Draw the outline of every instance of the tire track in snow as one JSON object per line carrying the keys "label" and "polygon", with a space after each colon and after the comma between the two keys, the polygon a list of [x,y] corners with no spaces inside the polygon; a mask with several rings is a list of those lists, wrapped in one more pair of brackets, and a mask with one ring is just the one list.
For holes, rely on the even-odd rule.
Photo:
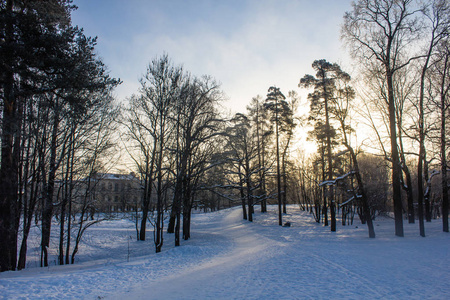
{"label": "tire track in snow", "polygon": [[365,283],[365,288],[373,293],[372,298],[376,298],[381,299],[387,296],[386,294],[382,294],[378,291],[385,289],[383,287],[375,286],[373,282],[367,279],[362,275],[355,272],[331,260],[327,259],[322,256],[316,254],[310,253],[308,255],[317,261],[324,263],[322,267],[328,271],[326,272],[333,272],[333,268],[336,273],[335,273],[337,277],[344,276],[352,281],[361,281]]}

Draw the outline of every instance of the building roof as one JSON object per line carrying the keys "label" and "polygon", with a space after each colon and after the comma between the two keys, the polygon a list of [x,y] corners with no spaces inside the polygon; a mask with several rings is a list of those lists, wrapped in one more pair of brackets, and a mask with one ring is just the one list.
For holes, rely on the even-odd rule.
{"label": "building roof", "polygon": [[132,171],[131,173],[127,174],[108,173],[96,173],[95,177],[98,179],[118,180],[134,180],[138,179]]}

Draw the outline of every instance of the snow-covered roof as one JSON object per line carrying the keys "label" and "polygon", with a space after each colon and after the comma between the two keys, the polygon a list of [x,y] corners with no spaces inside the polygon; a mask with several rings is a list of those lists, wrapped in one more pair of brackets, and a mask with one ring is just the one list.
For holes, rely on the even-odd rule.
{"label": "snow-covered roof", "polygon": [[112,180],[134,180],[132,181],[140,180],[135,176],[136,175],[132,172],[128,174],[110,173],[96,173],[90,177],[86,177],[80,180],[81,181],[86,181],[91,180],[89,181]]}
{"label": "snow-covered roof", "polygon": [[125,174],[109,173],[97,173],[96,176],[96,178],[100,179],[117,180],[133,180],[137,179],[137,178],[134,173]]}

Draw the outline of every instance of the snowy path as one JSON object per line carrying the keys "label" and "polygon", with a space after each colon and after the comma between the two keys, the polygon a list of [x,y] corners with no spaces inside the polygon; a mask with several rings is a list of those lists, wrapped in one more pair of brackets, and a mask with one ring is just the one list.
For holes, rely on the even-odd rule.
{"label": "snowy path", "polygon": [[[332,298],[355,299],[450,299],[450,236],[441,232],[440,221],[426,224],[427,238],[418,237],[418,224],[405,224],[405,238],[393,237],[393,221],[388,219],[376,222],[377,239],[368,239],[366,227],[359,224],[343,227],[339,224],[337,233],[330,233],[329,229],[313,222],[310,216],[292,207],[284,220],[293,222],[290,228],[278,227],[275,209],[266,214],[255,213],[255,223],[243,222],[239,208],[212,213],[193,215],[192,239],[175,248],[170,246],[173,235],[165,235],[166,248],[159,254],[152,253],[132,258],[128,263],[123,257],[123,248],[111,245],[108,259],[90,261],[71,266],[57,266],[47,269],[36,268],[19,272],[7,272],[0,275],[0,299],[201,299],[328,299]],[[112,227],[103,224],[95,234],[108,235],[108,239],[120,230],[129,235],[121,223]],[[93,235],[89,240],[98,251],[106,251],[99,238]],[[134,246],[145,247],[146,251],[152,246],[151,242],[141,243]],[[102,257],[100,253],[91,257]]]}
{"label": "snowy path", "polygon": [[[209,223],[201,225],[194,231],[207,234],[209,231],[211,235],[210,243],[215,243],[226,249],[224,252],[190,268],[176,273],[171,276],[165,277],[151,283],[137,290],[124,295],[117,295],[113,298],[119,299],[130,298],[143,298],[146,294],[155,299],[167,299],[169,290],[171,299],[187,299],[224,298],[229,299],[232,290],[237,298],[261,298],[257,295],[262,292],[263,281],[259,279],[261,268],[254,269],[259,264],[264,265],[276,255],[278,243],[264,238],[251,230],[251,224],[245,224],[241,219],[241,210],[235,210],[217,220],[214,227]],[[256,271],[253,275],[251,270]]]}
{"label": "snowy path", "polygon": [[[149,297],[153,299],[323,299],[335,298],[356,299],[399,299],[412,298],[421,299],[428,298],[443,299],[441,295],[450,295],[449,280],[449,248],[434,247],[426,244],[427,240],[422,239],[421,248],[417,248],[416,244],[420,238],[414,238],[403,241],[397,238],[378,238],[382,240],[368,240],[365,227],[356,230],[360,234],[354,235],[355,226],[346,228],[352,235],[337,235],[333,237],[328,228],[312,223],[309,216],[298,216],[292,214],[286,218],[296,219],[291,228],[276,227],[276,214],[273,212],[260,221],[256,216],[255,225],[241,220],[241,210],[235,209],[230,213],[217,218],[213,226],[209,223],[198,224],[196,231],[204,234],[211,233],[210,242],[224,248],[223,252],[192,267],[143,285],[124,294],[114,295],[114,299],[132,299]],[[439,286],[440,292],[436,294],[428,292],[430,286]],[[438,234],[449,247],[448,235]],[[446,267],[442,268],[442,264],[438,257],[445,258]],[[420,273],[427,268],[427,274]],[[439,274],[444,274],[444,278],[439,278]]]}

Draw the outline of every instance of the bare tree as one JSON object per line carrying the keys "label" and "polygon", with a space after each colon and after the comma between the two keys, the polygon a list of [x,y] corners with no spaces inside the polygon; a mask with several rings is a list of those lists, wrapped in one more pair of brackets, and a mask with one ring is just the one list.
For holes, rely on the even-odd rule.
{"label": "bare tree", "polygon": [[180,101],[178,105],[180,118],[176,118],[180,124],[175,126],[180,128],[178,139],[180,140],[180,145],[179,149],[181,161],[181,165],[179,177],[182,181],[181,188],[182,186],[183,228],[183,239],[188,240],[190,236],[191,213],[195,195],[198,190],[201,179],[212,163],[210,160],[215,148],[213,142],[215,137],[221,134],[221,128],[222,120],[219,115],[218,110],[218,105],[222,99],[222,94],[219,88],[220,86],[215,80],[208,76],[200,78],[195,78],[190,81],[186,95],[177,99]]}
{"label": "bare tree", "polygon": [[140,96],[135,96],[131,99],[127,125],[131,139],[136,143],[138,155],[143,158],[142,162],[137,157],[133,158],[137,164],[143,180],[143,212],[140,233],[140,239],[145,240],[146,225],[153,187],[155,185],[156,209],[154,237],[156,252],[160,252],[163,244],[164,213],[166,192],[168,181],[168,174],[165,170],[166,157],[168,157],[168,141],[173,133],[174,127],[170,119],[171,110],[176,105],[183,80],[182,67],[174,67],[166,54],[158,58],[154,59],[147,68],[147,72],[141,80],[141,87]]}
{"label": "bare tree", "polygon": [[450,27],[450,21],[449,16],[450,8],[447,1],[437,0],[432,3],[429,11],[426,10],[424,14],[430,25],[428,26],[431,32],[428,45],[421,68],[420,77],[419,102],[418,106],[419,114],[418,126],[419,132],[419,154],[417,170],[418,174],[418,208],[420,231],[420,236],[425,236],[424,219],[423,205],[424,197],[424,190],[423,165],[426,161],[424,115],[424,109],[425,87],[426,77],[435,48],[440,42],[444,38],[448,36]]}
{"label": "bare tree", "polygon": [[360,0],[353,4],[353,11],[345,13],[342,31],[342,38],[348,42],[354,55],[365,62],[365,66],[374,67],[382,74],[387,90],[387,102],[389,120],[390,148],[392,164],[392,182],[395,222],[395,235],[403,236],[402,206],[401,199],[401,168],[397,141],[396,98],[394,91],[394,75],[418,56],[408,53],[411,43],[417,39],[420,25],[415,17],[420,10],[415,4],[413,0],[388,0],[384,1]]}
{"label": "bare tree", "polygon": [[[253,208],[256,202],[255,191],[259,188],[254,179],[253,179],[259,172],[259,164],[255,162],[258,158],[258,149],[257,145],[258,141],[256,137],[256,132],[252,130],[250,121],[246,115],[238,113],[231,121],[232,122],[232,126],[228,128],[227,133],[228,142],[226,146],[230,155],[229,160],[236,170],[236,174],[239,178],[239,189],[241,197],[242,205],[244,211],[243,218],[253,222]],[[248,212],[245,211],[246,203],[248,206]]]}
{"label": "bare tree", "polygon": [[448,38],[444,39],[438,47],[436,61],[433,65],[431,70],[433,75],[429,77],[430,83],[430,92],[433,104],[438,110],[440,121],[438,129],[439,134],[438,138],[439,142],[440,171],[441,175],[441,204],[443,227],[443,232],[449,232],[449,224],[448,220],[449,210],[448,190],[449,186],[448,181],[448,165],[447,161],[448,143],[447,139],[448,133],[447,124],[448,116],[448,112],[450,105],[448,98],[450,87],[450,48]]}
{"label": "bare tree", "polygon": [[265,111],[262,97],[258,95],[258,96],[253,98],[249,106],[247,106],[248,115],[252,122],[256,128],[257,150],[259,170],[259,184],[258,197],[261,204],[261,212],[267,212],[267,186],[266,177],[268,169],[267,166],[267,146],[269,139],[273,132],[272,126],[271,126],[267,110]]}
{"label": "bare tree", "polygon": [[332,99],[334,109],[333,110],[335,117],[340,124],[340,129],[342,132],[343,143],[350,155],[354,175],[356,179],[358,188],[356,193],[353,198],[356,199],[360,198],[362,203],[363,216],[364,220],[367,224],[370,238],[375,238],[375,233],[370,210],[368,196],[362,177],[355,151],[351,145],[349,135],[352,129],[348,124],[348,118],[349,116],[351,103],[355,96],[355,93],[352,87],[348,85],[349,78],[343,77],[337,83],[337,96]]}
{"label": "bare tree", "polygon": [[0,96],[2,105],[1,124],[2,128],[1,133],[0,198],[0,238],[2,242],[0,246],[0,271],[15,270],[17,259],[17,241],[21,206],[19,194],[19,184],[21,148],[22,144],[21,129],[24,122],[24,112],[26,99],[47,90],[51,90],[58,85],[53,76],[48,76],[51,72],[58,73],[61,69],[60,63],[66,57],[62,55],[67,48],[75,31],[70,26],[70,7],[67,2],[53,0],[44,2],[19,2],[8,0],[0,3],[0,14],[2,33],[0,48],[1,79]]}

